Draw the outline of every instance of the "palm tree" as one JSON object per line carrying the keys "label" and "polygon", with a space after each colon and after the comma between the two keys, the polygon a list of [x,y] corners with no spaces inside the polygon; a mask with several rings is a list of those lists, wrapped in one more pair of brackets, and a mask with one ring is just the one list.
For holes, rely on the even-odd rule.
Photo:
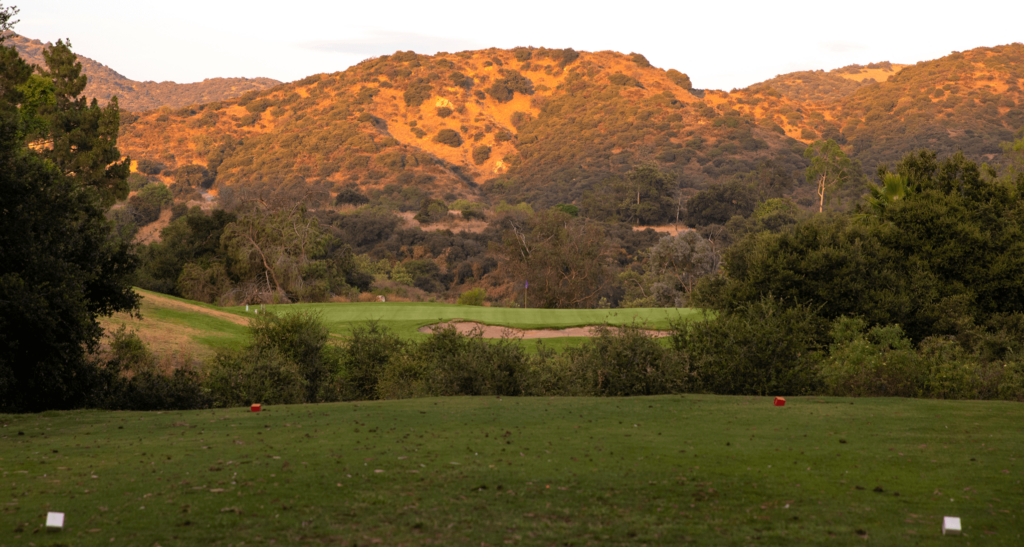
{"label": "palm tree", "polygon": [[887,172],[882,176],[882,184],[881,188],[871,186],[870,191],[871,195],[868,199],[868,203],[874,212],[880,215],[885,209],[889,205],[906,197],[909,191],[907,178],[901,175]]}

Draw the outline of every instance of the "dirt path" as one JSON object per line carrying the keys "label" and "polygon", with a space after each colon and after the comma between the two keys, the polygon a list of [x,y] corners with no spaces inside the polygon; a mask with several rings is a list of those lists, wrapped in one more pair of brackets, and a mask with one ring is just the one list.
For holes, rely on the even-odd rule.
{"label": "dirt path", "polygon": [[[598,326],[573,327],[564,329],[520,329],[501,326],[485,325],[480,323],[454,320],[450,322],[425,326],[417,330],[422,333],[430,334],[435,329],[453,325],[460,334],[470,334],[479,328],[482,338],[496,339],[506,337],[510,337],[526,339],[539,339],[569,337],[592,337],[597,336]],[[646,333],[655,337],[664,337],[672,334],[667,331],[647,330]],[[617,329],[610,327],[613,331]]]}

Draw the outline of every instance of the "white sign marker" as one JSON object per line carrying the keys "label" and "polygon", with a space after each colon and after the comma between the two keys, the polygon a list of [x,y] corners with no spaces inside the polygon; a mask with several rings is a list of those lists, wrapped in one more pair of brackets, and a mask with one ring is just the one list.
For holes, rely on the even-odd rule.
{"label": "white sign marker", "polygon": [[49,530],[59,530],[63,529],[64,523],[64,513],[58,512],[47,512],[46,528]]}
{"label": "white sign marker", "polygon": [[961,535],[961,521],[959,517],[945,516],[943,522],[942,531],[943,535]]}

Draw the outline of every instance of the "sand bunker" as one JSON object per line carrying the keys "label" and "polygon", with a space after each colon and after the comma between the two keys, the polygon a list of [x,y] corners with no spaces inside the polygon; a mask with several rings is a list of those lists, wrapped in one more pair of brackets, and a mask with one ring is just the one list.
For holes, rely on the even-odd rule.
{"label": "sand bunker", "polygon": [[[422,333],[430,334],[435,330],[451,325],[461,334],[469,334],[479,330],[483,338],[500,338],[507,337],[527,339],[537,339],[567,337],[590,337],[597,336],[598,326],[575,327],[563,329],[519,329],[502,326],[486,325],[474,322],[454,320],[449,322],[425,326],[417,330]],[[647,330],[646,334],[656,337],[670,336],[671,332],[654,330]],[[616,327],[609,327],[614,331]]]}

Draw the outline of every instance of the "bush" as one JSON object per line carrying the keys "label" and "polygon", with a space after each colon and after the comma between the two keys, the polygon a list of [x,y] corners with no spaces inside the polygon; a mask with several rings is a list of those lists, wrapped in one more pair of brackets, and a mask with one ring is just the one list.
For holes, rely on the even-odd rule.
{"label": "bush", "polygon": [[692,83],[687,75],[674,69],[671,69],[666,72],[667,77],[678,86],[688,90],[692,90]]}
{"label": "bush", "polygon": [[265,352],[279,352],[282,357],[295,364],[306,390],[304,397],[304,402],[334,401],[340,399],[341,393],[335,377],[341,370],[340,360],[335,349],[327,344],[329,333],[319,314],[315,312],[297,312],[280,316],[271,314],[258,315],[251,321],[250,328],[252,339],[252,347]]}
{"label": "bush", "polygon": [[337,205],[348,204],[357,206],[369,203],[370,199],[356,189],[350,188],[343,188],[338,194],[335,201]]}
{"label": "bush", "polygon": [[782,306],[782,302],[768,295],[733,312],[722,312],[716,317],[677,325],[671,342],[693,376],[693,386],[696,391],[727,395],[795,395],[813,393],[816,387],[815,367],[826,325],[810,307],[801,305]]}
{"label": "bush", "polygon": [[474,288],[461,294],[457,300],[457,304],[462,305],[479,306],[483,306],[486,294],[485,290],[482,288]]}
{"label": "bush", "polygon": [[218,406],[237,406],[255,403],[288,404],[334,401],[341,399],[341,360],[336,349],[327,345],[328,332],[319,315],[308,311],[281,316],[271,315],[256,316],[250,323],[251,341],[239,351],[220,351],[212,361],[209,379],[211,393]]}
{"label": "bush", "polygon": [[553,208],[565,213],[573,217],[579,217],[579,209],[576,205],[568,204],[564,204],[558,203]]}
{"label": "bush", "polygon": [[629,87],[636,87],[643,88],[642,84],[634,78],[620,73],[609,75],[609,82],[614,85]]}
{"label": "bush", "polygon": [[833,323],[831,334],[833,342],[829,349],[829,356],[821,365],[818,376],[824,393],[839,396],[892,396],[913,397],[921,395],[927,368],[915,351],[911,342],[898,325],[877,326],[867,329],[867,322],[859,318],[841,317]]}
{"label": "bush", "polygon": [[179,294],[188,299],[209,303],[214,303],[232,289],[232,284],[223,262],[201,260],[199,261],[189,262],[184,265],[175,285]]}
{"label": "bush", "polygon": [[149,179],[145,176],[139,173],[131,173],[128,178],[128,182],[130,191],[138,191],[150,183]]}
{"label": "bush", "polygon": [[651,65],[644,55],[637,53],[630,53],[630,59],[641,68],[646,68],[651,67]]}
{"label": "bush", "polygon": [[677,392],[685,390],[687,380],[679,361],[673,359],[659,342],[640,325],[633,324],[616,328],[600,327],[597,336],[581,346],[569,349],[566,355],[567,366],[577,388],[583,390],[579,395],[627,396],[638,396]]}
{"label": "bush", "polygon": [[415,220],[424,224],[436,223],[447,218],[449,209],[446,203],[442,200],[428,198],[423,200],[419,211],[414,217]]}
{"label": "bush", "polygon": [[403,99],[408,107],[417,107],[423,104],[432,95],[433,89],[429,82],[421,78],[417,78],[414,82],[411,83],[403,94]]}
{"label": "bush", "polygon": [[147,184],[135,195],[128,199],[128,209],[130,210],[132,220],[139,226],[144,226],[157,220],[164,205],[171,202],[172,198],[171,191],[162,183]]}
{"label": "bush", "polygon": [[436,107],[436,113],[438,117],[445,118],[449,117],[453,112],[451,108],[447,107]]}
{"label": "bush", "polygon": [[426,392],[433,396],[475,395],[488,395],[505,396],[522,395],[522,377],[528,366],[529,360],[518,340],[510,339],[489,342],[482,339],[479,332],[469,336],[461,335],[454,326],[449,325],[435,330],[431,336],[415,348],[414,358],[419,361],[428,373],[423,380]]}
{"label": "bush", "polygon": [[148,159],[139,159],[136,166],[138,171],[146,175],[158,175],[167,168],[165,165],[157,161]]}
{"label": "bush", "polygon": [[110,357],[98,372],[98,385],[92,396],[91,406],[112,410],[133,410],[138,411],[161,410],[190,410],[208,408],[212,402],[203,384],[203,378],[186,357],[184,363],[169,374],[163,374],[157,368],[156,359],[136,333],[128,331],[123,323],[117,332],[113,333],[110,345]]}
{"label": "bush", "polygon": [[209,389],[217,407],[247,406],[255,403],[270,404],[296,404],[305,402],[307,387],[297,364],[290,361],[275,349],[262,349],[251,345],[239,351],[218,353],[211,362],[209,380]]}
{"label": "bush", "polygon": [[534,90],[532,81],[521,75],[518,71],[512,70],[503,70],[502,73],[505,77],[497,79],[486,92],[499,102],[506,102],[511,101],[516,92],[528,95],[533,94]]}
{"label": "bush", "polygon": [[491,148],[486,145],[481,145],[473,148],[472,154],[472,158],[475,165],[480,165],[489,159],[491,152]]}
{"label": "bush", "polygon": [[434,141],[454,148],[461,146],[462,142],[463,142],[461,136],[457,131],[450,129],[441,129],[434,138]]}
{"label": "bush", "polygon": [[385,370],[394,362],[400,362],[408,343],[393,334],[391,330],[372,320],[364,325],[353,327],[350,339],[341,357],[344,380],[344,398],[348,400],[381,399],[378,385],[384,377]]}
{"label": "bush", "polygon": [[713,185],[697,193],[688,200],[686,206],[686,224],[692,227],[716,224],[724,225],[734,216],[748,217],[752,214],[757,203],[757,194],[755,186],[742,180],[737,179],[721,184]]}
{"label": "bush", "polygon": [[187,188],[209,188],[213,185],[214,179],[212,175],[204,166],[190,164],[177,169],[174,176],[176,183]]}
{"label": "bush", "polygon": [[516,111],[511,115],[510,120],[511,125],[517,129],[520,129],[524,125],[532,120],[532,116],[528,113],[519,111]]}

